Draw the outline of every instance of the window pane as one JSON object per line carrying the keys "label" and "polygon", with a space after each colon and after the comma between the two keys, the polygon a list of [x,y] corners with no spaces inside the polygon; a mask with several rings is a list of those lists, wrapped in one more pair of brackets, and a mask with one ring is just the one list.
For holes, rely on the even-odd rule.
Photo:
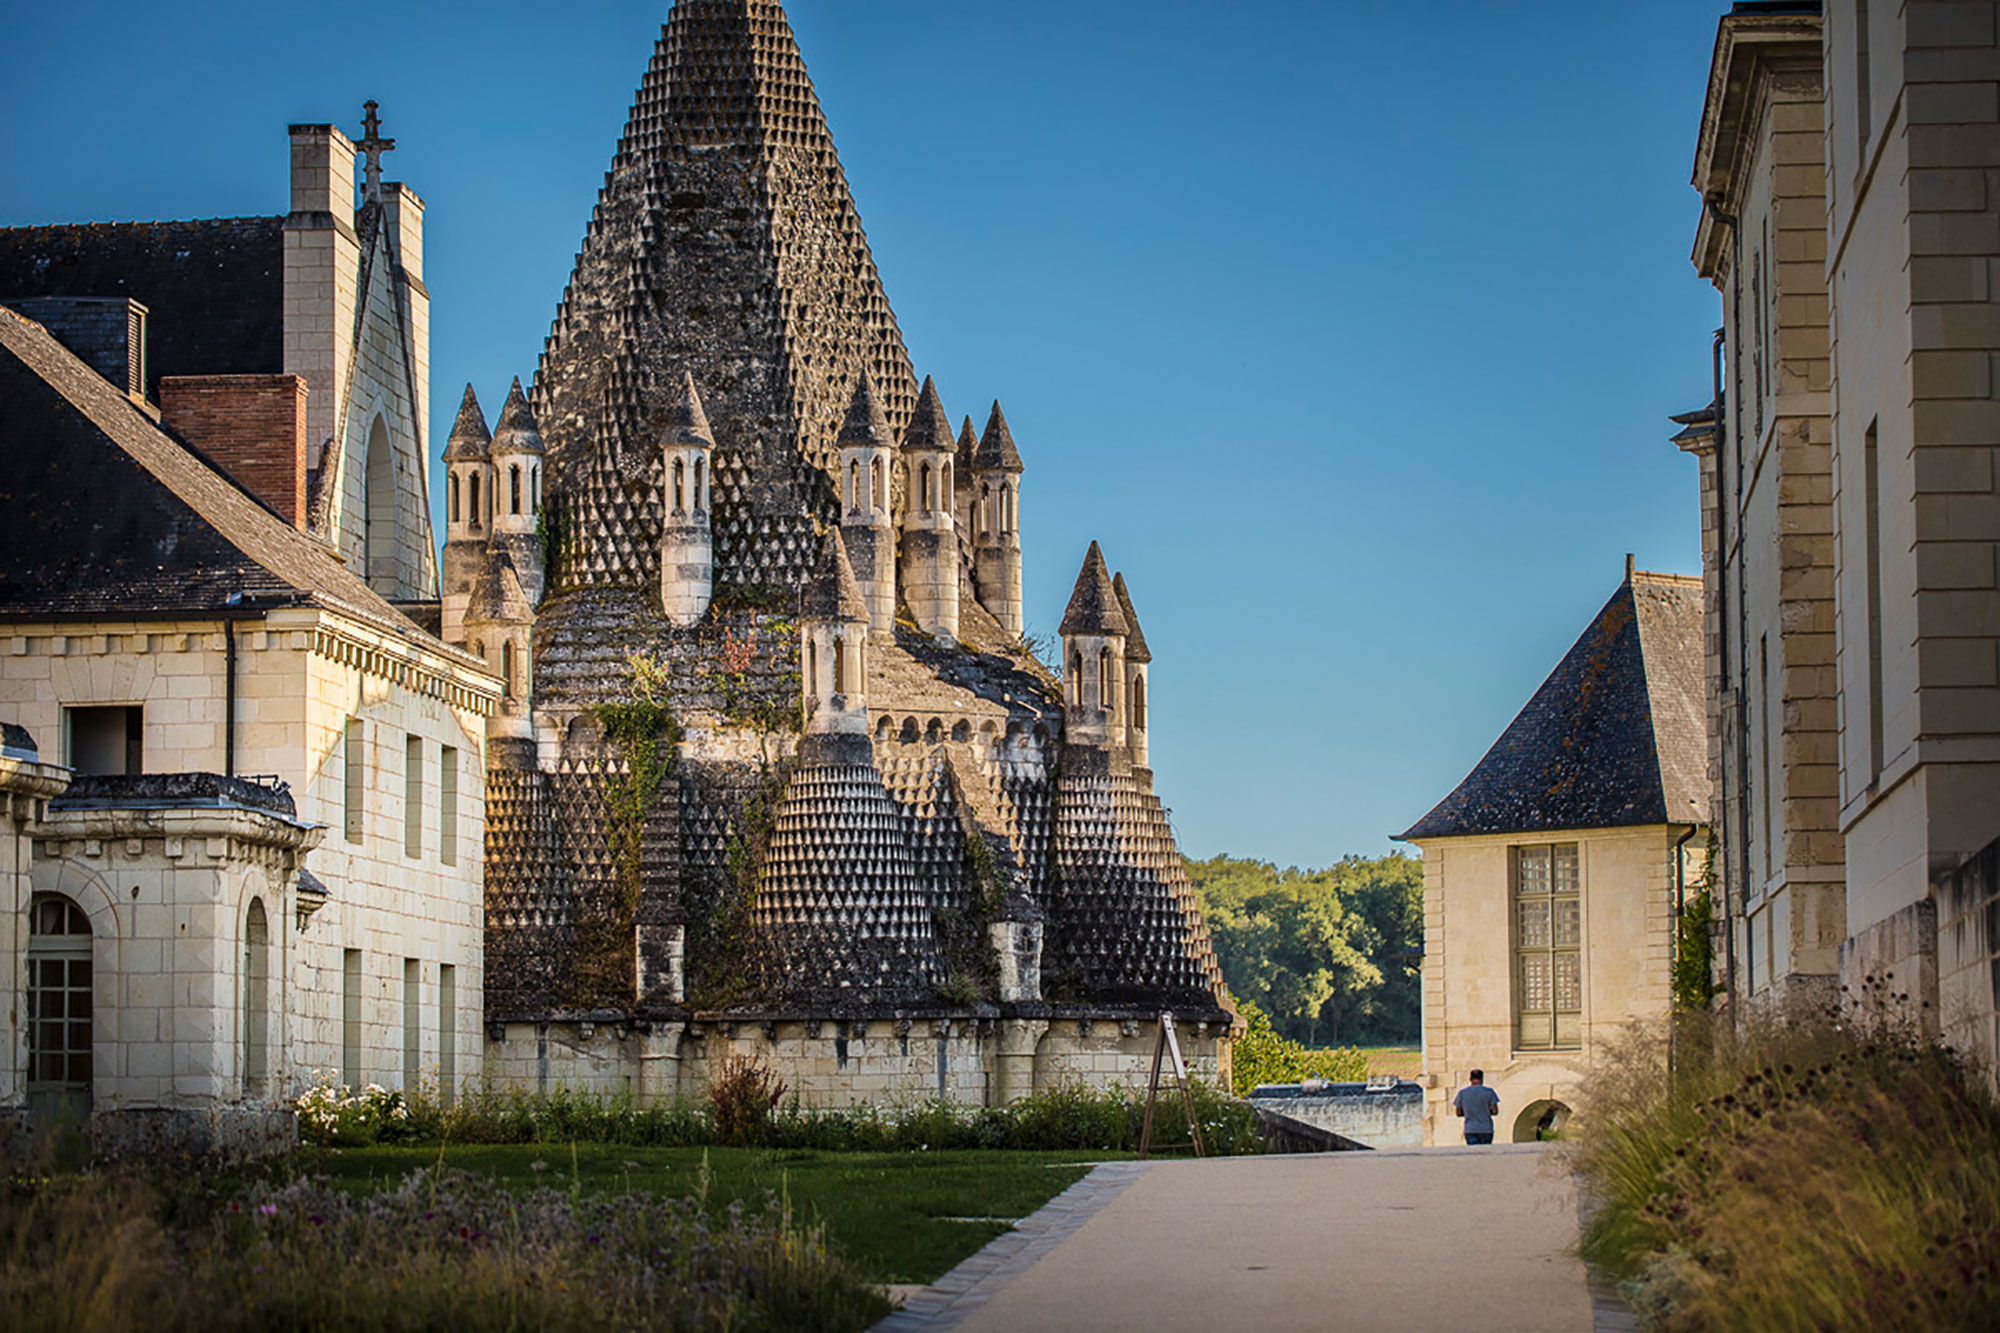
{"label": "window pane", "polygon": [[1545,955],[1524,955],[1521,959],[1521,1006],[1524,1011],[1548,1011],[1551,1007],[1551,990],[1550,959]]}
{"label": "window pane", "polygon": [[1548,847],[1520,848],[1518,855],[1518,892],[1524,896],[1545,895],[1549,893],[1550,876]]}
{"label": "window pane", "polygon": [[1553,1033],[1553,1045],[1564,1048],[1577,1048],[1581,1046],[1581,1022],[1580,1013],[1559,1013],[1554,1016]]}
{"label": "window pane", "polygon": [[1562,1011],[1581,1011],[1580,956],[1574,953],[1559,953],[1554,956],[1555,997],[1555,1008]]}
{"label": "window pane", "polygon": [[1558,947],[1576,948],[1580,946],[1581,920],[1580,901],[1573,899],[1557,900],[1554,905],[1555,913],[1554,944]]}
{"label": "window pane", "polygon": [[1519,947],[1526,949],[1546,949],[1550,943],[1550,902],[1545,901],[1524,901],[1518,906],[1519,920]]}
{"label": "window pane", "polygon": [[1552,1044],[1552,1019],[1547,1013],[1523,1014],[1520,1019],[1518,1043],[1522,1048],[1546,1048]]}
{"label": "window pane", "polygon": [[1575,844],[1559,846],[1553,849],[1554,875],[1553,891],[1558,894],[1576,894],[1578,890],[1578,849]]}
{"label": "window pane", "polygon": [[89,1020],[92,1016],[92,993],[88,988],[70,992],[68,1005],[69,1015],[72,1019]]}
{"label": "window pane", "polygon": [[86,1052],[69,1056],[67,1080],[76,1083],[88,1083],[92,1076],[90,1053]]}

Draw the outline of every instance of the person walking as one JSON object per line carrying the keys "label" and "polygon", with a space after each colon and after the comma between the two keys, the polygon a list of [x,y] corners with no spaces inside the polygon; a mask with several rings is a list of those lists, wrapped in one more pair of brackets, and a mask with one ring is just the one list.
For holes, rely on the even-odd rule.
{"label": "person walking", "polygon": [[1483,1070],[1475,1069],[1470,1072],[1470,1084],[1458,1091],[1454,1099],[1454,1113],[1465,1120],[1464,1139],[1467,1145],[1489,1145],[1493,1142],[1494,1128],[1493,1116],[1499,1110],[1499,1100],[1496,1093],[1483,1084]]}

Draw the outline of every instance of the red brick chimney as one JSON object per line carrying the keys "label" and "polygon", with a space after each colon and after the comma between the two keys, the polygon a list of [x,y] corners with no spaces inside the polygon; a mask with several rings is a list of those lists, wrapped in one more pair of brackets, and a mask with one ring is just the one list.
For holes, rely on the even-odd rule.
{"label": "red brick chimney", "polygon": [[281,374],[163,377],[158,384],[162,421],[297,528],[306,526],[306,420],[307,384],[299,375]]}

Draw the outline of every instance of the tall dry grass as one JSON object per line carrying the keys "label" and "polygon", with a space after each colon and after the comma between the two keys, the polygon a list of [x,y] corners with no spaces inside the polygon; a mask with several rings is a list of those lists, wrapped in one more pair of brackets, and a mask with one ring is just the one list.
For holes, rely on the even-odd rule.
{"label": "tall dry grass", "polygon": [[1617,1276],[1643,1323],[1661,1330],[1991,1329],[2000,1326],[2000,1115],[1981,1070],[1892,1022],[1846,1020],[1830,1013],[1802,1013],[1762,1020],[1740,1034],[1698,1018],[1684,1022],[1676,1038],[1680,1066],[1669,1075],[1660,1034],[1636,1037],[1600,1066],[1587,1090],[1589,1114],[1575,1121],[1570,1150],[1591,1206],[1582,1252]]}

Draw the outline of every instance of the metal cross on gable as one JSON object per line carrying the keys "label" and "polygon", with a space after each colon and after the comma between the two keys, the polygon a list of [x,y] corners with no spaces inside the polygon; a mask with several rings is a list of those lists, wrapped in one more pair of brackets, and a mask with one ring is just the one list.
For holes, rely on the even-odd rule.
{"label": "metal cross on gable", "polygon": [[364,198],[379,201],[381,192],[381,154],[396,148],[395,139],[381,137],[377,101],[370,99],[364,103],[364,138],[354,145],[365,157],[365,175]]}

